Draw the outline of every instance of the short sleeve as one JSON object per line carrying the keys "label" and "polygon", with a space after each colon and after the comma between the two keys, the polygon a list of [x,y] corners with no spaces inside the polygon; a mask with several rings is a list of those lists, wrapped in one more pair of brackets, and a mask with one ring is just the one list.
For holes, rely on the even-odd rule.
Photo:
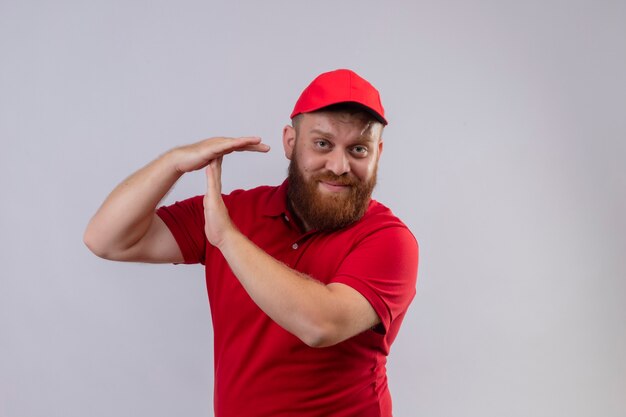
{"label": "short sleeve", "polygon": [[360,292],[370,303],[379,316],[385,333],[389,331],[395,320],[399,318],[398,327],[416,293],[416,289],[418,258],[418,244],[412,233],[406,227],[387,227],[371,234],[356,245],[341,265],[336,276],[332,281],[345,284]]}
{"label": "short sleeve", "polygon": [[159,208],[156,213],[164,222],[171,232],[179,246],[183,256],[185,264],[191,264],[200,263],[204,264],[207,241],[204,232],[204,219],[203,196],[197,196],[181,201],[179,201],[169,206],[164,206]]}

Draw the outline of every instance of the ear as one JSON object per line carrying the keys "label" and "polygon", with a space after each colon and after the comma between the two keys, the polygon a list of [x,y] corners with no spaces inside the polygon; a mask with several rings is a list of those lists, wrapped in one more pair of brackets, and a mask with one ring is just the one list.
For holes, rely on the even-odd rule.
{"label": "ear", "polygon": [[289,125],[286,125],[283,130],[283,145],[286,158],[290,160],[292,159],[292,157],[295,145],[295,141],[296,137],[295,128]]}
{"label": "ear", "polygon": [[383,151],[383,141],[382,136],[379,140],[378,146],[378,150],[377,161],[378,162]]}

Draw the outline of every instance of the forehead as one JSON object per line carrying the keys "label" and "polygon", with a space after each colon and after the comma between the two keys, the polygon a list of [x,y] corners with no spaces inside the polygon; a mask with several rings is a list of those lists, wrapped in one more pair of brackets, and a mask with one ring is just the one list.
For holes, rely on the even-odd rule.
{"label": "forehead", "polygon": [[363,140],[374,141],[381,139],[383,127],[381,123],[374,120],[365,113],[333,112],[319,111],[312,113],[307,113],[303,114],[299,124],[299,130],[301,134],[306,135],[314,134],[331,137],[335,137],[340,136]]}

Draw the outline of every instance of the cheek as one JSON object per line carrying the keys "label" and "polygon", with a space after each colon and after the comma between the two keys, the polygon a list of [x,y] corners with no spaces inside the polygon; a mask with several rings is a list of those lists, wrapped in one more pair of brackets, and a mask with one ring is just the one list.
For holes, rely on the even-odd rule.
{"label": "cheek", "polygon": [[309,173],[318,171],[324,169],[325,165],[325,161],[323,158],[317,157],[314,155],[308,155],[298,154],[298,165],[305,176]]}
{"label": "cheek", "polygon": [[359,177],[359,180],[364,181],[369,180],[374,173],[375,172],[376,164],[374,161],[360,161],[354,165],[353,164],[352,170],[355,176]]}

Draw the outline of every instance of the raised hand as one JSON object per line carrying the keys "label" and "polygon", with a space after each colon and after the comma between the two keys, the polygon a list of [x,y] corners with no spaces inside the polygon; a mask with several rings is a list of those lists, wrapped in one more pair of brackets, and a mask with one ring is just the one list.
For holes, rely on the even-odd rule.
{"label": "raised hand", "polygon": [[210,161],[206,168],[207,190],[204,198],[205,234],[210,244],[219,247],[227,233],[237,230],[229,217],[228,211],[223,201],[221,194],[221,174],[222,156]]}
{"label": "raised hand", "polygon": [[171,151],[174,157],[176,169],[180,174],[193,171],[206,167],[210,161],[236,151],[245,151],[266,152],[270,149],[268,145],[261,143],[261,137],[241,137],[237,138],[223,137],[217,137],[206,139],[196,143],[179,147]]}

